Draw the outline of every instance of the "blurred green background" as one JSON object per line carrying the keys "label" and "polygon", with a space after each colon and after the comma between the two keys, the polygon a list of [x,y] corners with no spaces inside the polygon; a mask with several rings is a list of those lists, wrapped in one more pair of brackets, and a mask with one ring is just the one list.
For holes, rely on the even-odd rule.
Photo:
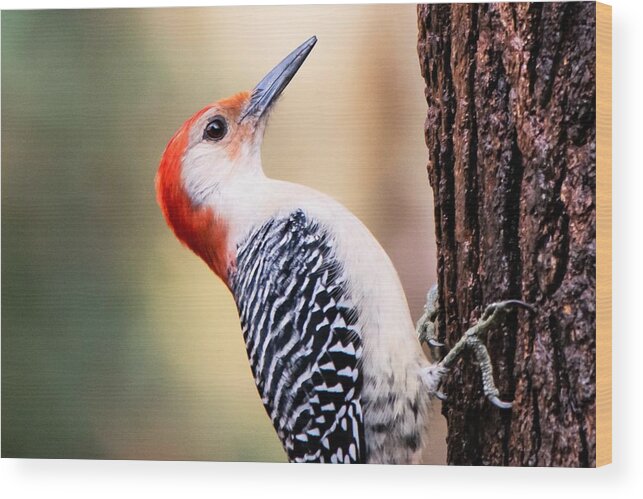
{"label": "blurred green background", "polygon": [[[162,220],[154,195],[154,175],[166,142],[188,116],[210,102],[255,85],[267,70],[305,39],[315,33],[320,41],[273,113],[262,153],[268,175],[310,185],[335,197],[358,215],[382,243],[398,268],[415,318],[419,317],[427,288],[435,281],[432,200],[425,170],[427,155],[422,134],[426,108],[416,51],[416,13],[414,5],[246,7],[64,11],[3,11],[2,21],[2,457],[235,460],[286,460],[254,387],[233,301],[227,290],[195,256],[178,244]],[[432,434],[429,462],[445,462],[443,418]]]}

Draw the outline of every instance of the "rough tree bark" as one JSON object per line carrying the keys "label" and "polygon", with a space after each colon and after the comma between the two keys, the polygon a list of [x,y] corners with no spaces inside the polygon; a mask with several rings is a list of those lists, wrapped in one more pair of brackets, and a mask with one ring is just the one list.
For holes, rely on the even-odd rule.
{"label": "rough tree bark", "polygon": [[486,339],[502,399],[515,401],[513,410],[504,412],[490,405],[482,396],[480,376],[472,356],[464,356],[453,369],[444,388],[449,398],[442,408],[448,424],[448,460],[449,464],[556,466],[595,466],[595,457],[595,89],[595,5],[589,3],[419,5],[419,52],[428,105],[425,133],[429,153],[428,174],[434,192],[440,302],[439,338],[450,347],[480,316],[487,303],[517,297],[538,307],[533,318],[524,312],[511,313],[503,327],[489,333]]}

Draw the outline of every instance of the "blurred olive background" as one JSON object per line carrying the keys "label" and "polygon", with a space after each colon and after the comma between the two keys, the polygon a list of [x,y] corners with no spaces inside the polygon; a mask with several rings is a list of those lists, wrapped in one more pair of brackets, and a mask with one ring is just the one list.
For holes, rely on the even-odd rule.
{"label": "blurred olive background", "polygon": [[[426,290],[435,281],[432,200],[425,170],[427,155],[422,132],[426,109],[416,49],[416,11],[414,5],[364,5],[62,11],[4,11],[2,19],[2,457],[235,460],[285,461],[283,452],[258,397],[249,368],[233,300],[226,289],[193,254],[178,244],[164,223],[155,201],[154,175],[167,140],[190,114],[212,101],[253,86],[269,69],[306,38],[316,33],[320,41],[287,90],[271,120],[262,154],[268,175],[306,184],[334,196],[362,219],[388,251],[401,276],[414,319],[420,316]],[[429,462],[442,463],[445,458],[443,417],[432,434]]]}

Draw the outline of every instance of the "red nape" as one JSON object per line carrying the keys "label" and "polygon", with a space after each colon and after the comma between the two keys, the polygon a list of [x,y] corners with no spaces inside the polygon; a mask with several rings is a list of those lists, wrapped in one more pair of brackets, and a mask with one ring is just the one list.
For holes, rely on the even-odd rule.
{"label": "red nape", "polygon": [[157,199],[167,223],[179,240],[205,261],[208,266],[228,285],[228,270],[234,264],[233,255],[228,252],[228,228],[225,222],[221,219],[208,207],[195,207],[184,188],[181,175],[183,155],[188,144],[189,133],[194,123],[211,107],[206,107],[194,115],[177,131],[168,144],[162,157],[156,179],[156,187]]}

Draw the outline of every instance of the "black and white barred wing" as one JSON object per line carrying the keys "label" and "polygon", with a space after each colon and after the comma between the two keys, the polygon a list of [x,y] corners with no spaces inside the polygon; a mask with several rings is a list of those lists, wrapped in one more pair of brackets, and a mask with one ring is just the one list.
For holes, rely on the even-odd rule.
{"label": "black and white barred wing", "polygon": [[361,336],[357,324],[357,311],[348,293],[342,265],[337,261],[332,237],[299,209],[289,216],[272,220],[253,232],[238,248],[236,270],[230,280],[237,304],[250,363],[262,401],[292,462],[333,462],[352,463],[365,461],[364,433],[360,400],[362,377],[360,370]]}

